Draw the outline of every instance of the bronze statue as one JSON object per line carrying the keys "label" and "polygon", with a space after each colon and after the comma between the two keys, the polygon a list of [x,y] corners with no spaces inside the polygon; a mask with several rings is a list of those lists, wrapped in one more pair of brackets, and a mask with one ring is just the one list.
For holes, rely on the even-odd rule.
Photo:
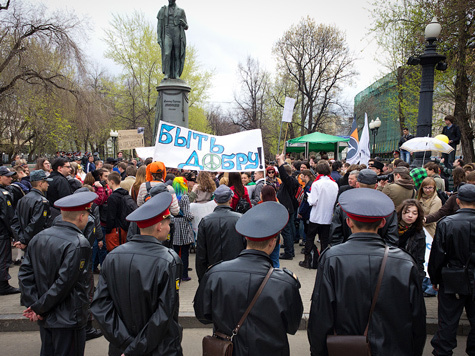
{"label": "bronze statue", "polygon": [[169,5],[161,8],[158,13],[157,18],[158,19],[157,26],[158,44],[160,45],[162,53],[162,71],[165,75],[165,79],[176,79],[180,77],[183,71],[185,59],[186,45],[186,37],[184,31],[188,29],[188,26],[184,10],[178,7],[175,0],[169,0]]}

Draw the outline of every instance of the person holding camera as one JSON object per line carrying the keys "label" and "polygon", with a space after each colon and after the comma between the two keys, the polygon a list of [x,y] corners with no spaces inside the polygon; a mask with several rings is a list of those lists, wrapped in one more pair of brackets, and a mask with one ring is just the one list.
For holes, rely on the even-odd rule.
{"label": "person holding camera", "polygon": [[394,178],[394,183],[390,183],[386,184],[382,190],[393,202],[396,209],[405,199],[414,199],[416,196],[416,192],[414,182],[409,174],[409,170],[405,167],[397,167],[393,170]]}

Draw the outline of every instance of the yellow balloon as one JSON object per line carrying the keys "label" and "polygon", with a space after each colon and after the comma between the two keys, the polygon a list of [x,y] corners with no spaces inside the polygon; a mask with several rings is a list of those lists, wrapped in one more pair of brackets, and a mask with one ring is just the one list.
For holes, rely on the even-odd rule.
{"label": "yellow balloon", "polygon": [[449,139],[446,135],[440,134],[435,137],[435,138],[447,144],[449,143]]}

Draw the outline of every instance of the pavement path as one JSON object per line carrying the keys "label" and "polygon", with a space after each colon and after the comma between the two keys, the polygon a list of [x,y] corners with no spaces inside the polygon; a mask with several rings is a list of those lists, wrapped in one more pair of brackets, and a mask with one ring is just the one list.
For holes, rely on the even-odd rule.
{"label": "pavement path", "polygon": [[[9,331],[33,331],[38,330],[36,324],[30,322],[22,317],[22,312],[25,308],[20,305],[18,293],[17,295],[0,296],[0,332]],[[180,312],[179,310],[180,322],[184,328],[196,328],[207,327],[199,322],[194,316],[193,303],[193,299],[198,286],[198,282],[195,270],[195,254],[190,254],[190,266],[194,270],[188,273],[192,279],[187,282],[182,282],[180,290]],[[296,257],[292,260],[281,260],[281,268],[286,267],[297,275],[301,283],[301,287],[300,291],[304,307],[304,317],[301,326],[302,330],[306,328],[306,319],[310,310],[310,301],[314,286],[317,270],[306,269],[299,266],[298,262],[303,260],[303,256],[300,252],[300,247],[295,245]],[[435,333],[437,324],[437,298],[425,298],[427,313],[427,333]],[[469,325],[465,313],[463,313],[458,332],[459,335],[468,335],[469,329]],[[18,287],[18,266],[14,266],[9,270],[12,277],[10,284],[14,286]],[[99,275],[95,275],[96,285]]]}
{"label": "pavement path", "polygon": [[[28,356],[38,356],[41,345],[39,331],[34,332],[20,332],[0,333],[0,344],[2,348],[1,354],[7,356],[15,355]],[[184,329],[182,345],[184,356],[202,356],[201,344],[202,338],[211,333],[211,329],[192,329]],[[300,330],[294,335],[289,335],[290,351],[290,355],[310,355],[306,330]],[[108,349],[108,341],[103,337],[86,342],[85,356],[102,356],[107,355]],[[464,351],[466,342],[466,336],[457,336],[458,345],[453,354],[455,356],[459,356],[466,355]],[[430,340],[432,336],[428,335],[424,351],[422,356],[427,356],[431,355],[432,348],[430,346]]]}

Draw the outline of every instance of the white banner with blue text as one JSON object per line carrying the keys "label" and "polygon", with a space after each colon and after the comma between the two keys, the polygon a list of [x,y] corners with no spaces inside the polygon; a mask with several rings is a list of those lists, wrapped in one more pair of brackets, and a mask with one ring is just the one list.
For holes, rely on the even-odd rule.
{"label": "white banner with blue text", "polygon": [[262,139],[262,134],[260,129],[251,130],[223,136],[216,136],[184,128],[164,121],[160,121],[155,145],[154,160],[163,162],[168,167],[183,169],[222,172],[238,172],[263,170],[265,166]]}

